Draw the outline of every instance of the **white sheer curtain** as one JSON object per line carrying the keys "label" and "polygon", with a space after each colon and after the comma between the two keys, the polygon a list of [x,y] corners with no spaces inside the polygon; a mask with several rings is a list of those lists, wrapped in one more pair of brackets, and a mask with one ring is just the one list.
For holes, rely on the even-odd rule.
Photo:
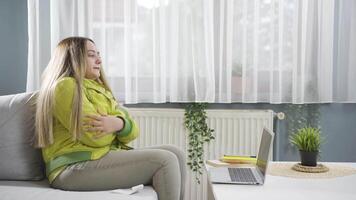
{"label": "white sheer curtain", "polygon": [[104,54],[104,64],[114,92],[127,103],[150,102],[158,103],[167,102],[202,101],[212,102],[215,100],[214,75],[213,36],[213,2],[201,0],[194,1],[180,0],[169,1],[165,0],[158,1],[154,0],[126,0],[120,1],[90,1],[91,6],[98,11],[93,15],[92,26],[93,34],[92,36]]}
{"label": "white sheer curtain", "polygon": [[68,0],[56,0],[50,1],[28,0],[29,10],[29,52],[28,91],[37,89],[39,85],[39,75],[49,60],[50,52],[59,41],[68,36],[78,35],[92,37],[102,52],[104,67],[115,95],[126,103],[155,102],[153,103],[201,101],[227,103],[231,102],[310,103],[337,102],[356,102],[356,90],[351,87],[356,80],[356,2],[351,0],[336,1],[332,0],[154,0],[104,0],[100,1]]}
{"label": "white sheer curtain", "polygon": [[218,8],[216,22],[218,28],[215,37],[216,41],[216,61],[219,93],[218,101],[223,102],[239,101],[237,102],[306,103],[343,102],[356,102],[356,89],[351,89],[356,80],[356,64],[355,60],[356,32],[356,2],[349,0],[342,1],[324,0],[258,0],[254,1],[248,0],[222,0],[216,4]]}
{"label": "white sheer curtain", "polygon": [[346,0],[344,1],[338,1],[337,8],[340,14],[334,19],[337,21],[335,28],[335,32],[336,38],[334,49],[335,49],[334,53],[334,70],[335,70],[333,86],[334,92],[333,98],[335,102],[349,102],[356,103],[356,90],[354,86],[356,82],[356,1],[350,0]]}
{"label": "white sheer curtain", "polygon": [[60,40],[72,36],[88,36],[90,27],[88,21],[89,11],[87,3],[83,0],[51,0],[53,1],[45,0],[28,0],[28,45],[28,59],[27,82],[27,91],[36,91],[40,86],[41,74],[49,62],[52,52]]}

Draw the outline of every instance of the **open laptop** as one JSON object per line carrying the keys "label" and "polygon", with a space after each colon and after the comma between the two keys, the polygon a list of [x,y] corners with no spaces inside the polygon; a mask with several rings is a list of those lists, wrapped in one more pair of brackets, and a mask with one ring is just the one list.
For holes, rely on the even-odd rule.
{"label": "open laptop", "polygon": [[210,179],[212,183],[217,183],[240,184],[261,185],[264,183],[266,171],[268,163],[268,159],[272,143],[273,143],[274,133],[266,128],[263,129],[261,140],[257,157],[257,161],[256,165],[249,167],[244,166],[232,167],[218,167],[210,168],[209,171]]}

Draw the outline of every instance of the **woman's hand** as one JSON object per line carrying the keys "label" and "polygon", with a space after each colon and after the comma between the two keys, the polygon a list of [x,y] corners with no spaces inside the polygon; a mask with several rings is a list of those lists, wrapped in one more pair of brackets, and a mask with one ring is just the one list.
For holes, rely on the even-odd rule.
{"label": "woman's hand", "polygon": [[96,139],[120,130],[123,128],[124,124],[123,120],[120,118],[113,116],[102,114],[98,115],[88,115],[87,114],[86,119],[83,125],[88,128],[84,129],[87,131],[96,132],[98,133],[93,137],[96,138]]}

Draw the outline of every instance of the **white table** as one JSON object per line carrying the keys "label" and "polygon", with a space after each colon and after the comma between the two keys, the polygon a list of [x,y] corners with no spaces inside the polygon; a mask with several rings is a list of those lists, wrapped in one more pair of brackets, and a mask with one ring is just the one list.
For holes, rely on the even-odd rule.
{"label": "white table", "polygon": [[[308,200],[306,199],[315,200],[356,200],[356,174],[342,177],[317,179],[306,179],[286,177],[267,175],[264,185],[242,185],[220,184],[213,184],[209,183],[210,188],[210,192],[214,193],[209,197],[213,196],[217,200],[267,200],[271,199],[276,200]],[[335,164],[341,164],[356,167],[356,163],[332,163]]]}

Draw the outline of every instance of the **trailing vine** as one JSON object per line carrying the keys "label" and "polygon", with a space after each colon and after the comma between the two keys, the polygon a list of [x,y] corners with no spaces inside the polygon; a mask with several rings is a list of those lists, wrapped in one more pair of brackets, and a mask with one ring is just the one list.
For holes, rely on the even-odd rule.
{"label": "trailing vine", "polygon": [[185,119],[184,124],[188,132],[188,141],[189,139],[188,148],[188,159],[187,164],[190,168],[195,174],[195,177],[198,184],[200,184],[200,178],[202,174],[202,169],[204,162],[204,144],[209,142],[214,139],[213,134],[214,130],[209,128],[206,121],[207,119],[206,111],[207,103],[193,103],[186,106],[185,111]]}

